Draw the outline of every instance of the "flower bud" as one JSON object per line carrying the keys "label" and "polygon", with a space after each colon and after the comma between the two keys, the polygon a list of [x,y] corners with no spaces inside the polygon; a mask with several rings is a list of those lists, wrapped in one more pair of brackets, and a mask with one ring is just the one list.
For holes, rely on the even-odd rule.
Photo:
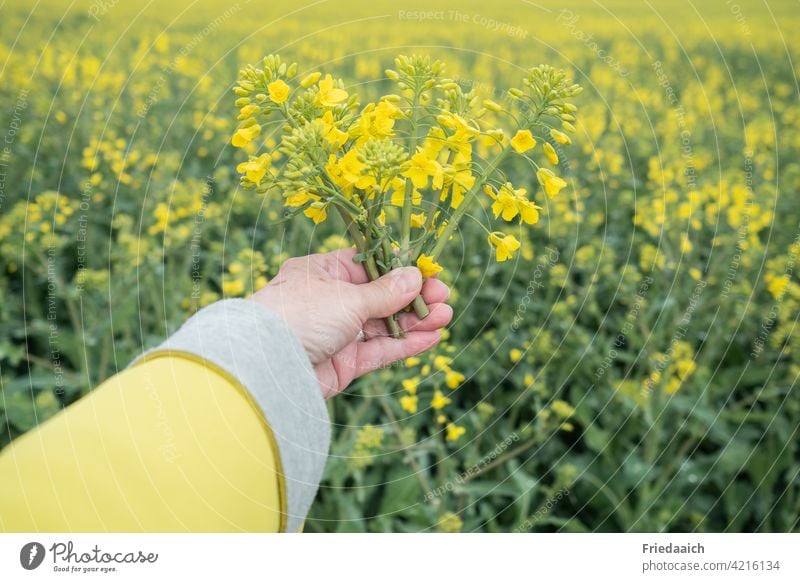
{"label": "flower bud", "polygon": [[319,80],[321,76],[321,72],[312,72],[304,77],[300,82],[300,87],[307,88],[315,84]]}

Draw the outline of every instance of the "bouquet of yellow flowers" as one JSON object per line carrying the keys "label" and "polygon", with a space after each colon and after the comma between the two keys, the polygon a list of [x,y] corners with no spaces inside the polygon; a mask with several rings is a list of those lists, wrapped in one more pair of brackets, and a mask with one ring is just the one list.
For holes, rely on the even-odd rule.
{"label": "bouquet of yellow flowers", "polygon": [[[540,210],[524,188],[517,188],[503,178],[502,165],[511,156],[523,156],[530,164],[547,196],[554,196],[567,184],[560,176],[533,160],[530,154],[541,140],[544,157],[552,166],[559,163],[556,147],[572,143],[566,132],[574,132],[576,106],[568,101],[582,90],[564,72],[543,64],[528,70],[520,88],[509,88],[502,104],[481,97],[475,89],[464,91],[458,83],[443,76],[444,63],[426,56],[399,56],[385,75],[396,84],[397,90],[365,105],[346,90],[342,81],[316,71],[297,79],[297,64],[283,62],[277,54],[264,57],[261,67],[249,65],[241,71],[235,88],[239,125],[232,138],[232,145],[251,153],[237,168],[244,188],[283,196],[285,207],[293,214],[301,213],[318,225],[334,213],[341,217],[371,280],[396,267],[416,264],[426,278],[441,272],[439,258],[468,209],[483,195],[490,197],[494,218],[535,225]],[[495,249],[498,262],[508,260],[521,245],[514,235],[487,229],[487,242]],[[269,126],[283,131],[275,152],[259,152],[256,141]],[[420,296],[408,307],[423,319],[429,310]],[[395,316],[387,319],[388,332],[397,337],[402,334]]]}

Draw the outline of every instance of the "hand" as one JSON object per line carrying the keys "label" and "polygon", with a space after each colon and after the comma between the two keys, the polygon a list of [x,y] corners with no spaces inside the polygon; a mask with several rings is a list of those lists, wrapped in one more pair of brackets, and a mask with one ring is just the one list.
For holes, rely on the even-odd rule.
{"label": "hand", "polygon": [[[353,261],[355,249],[334,252],[290,259],[282,265],[276,277],[265,287],[254,294],[252,299],[280,314],[303,344],[315,369],[323,395],[327,398],[340,393],[357,377],[434,347],[440,341],[440,329],[449,323],[453,314],[452,309],[444,303],[449,295],[448,286],[436,279],[428,279],[424,283],[416,266],[397,269],[370,283],[364,267]],[[421,292],[431,312],[422,321],[413,312],[400,314],[398,322],[407,335],[402,339],[394,339],[388,335],[383,318],[397,312],[410,303]],[[357,341],[362,330],[366,341]]]}

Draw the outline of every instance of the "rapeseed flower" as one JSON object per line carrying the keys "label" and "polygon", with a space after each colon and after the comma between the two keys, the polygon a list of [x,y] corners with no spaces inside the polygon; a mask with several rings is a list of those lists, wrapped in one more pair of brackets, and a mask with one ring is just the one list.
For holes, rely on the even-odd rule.
{"label": "rapeseed flower", "polygon": [[530,130],[526,129],[524,130],[519,130],[511,140],[511,145],[517,153],[522,154],[534,148],[537,143]]}
{"label": "rapeseed flower", "polygon": [[558,194],[567,184],[563,179],[554,174],[550,169],[540,168],[537,172],[537,179],[544,188],[547,195],[551,198]]}
{"label": "rapeseed flower", "polygon": [[443,268],[429,256],[422,254],[417,261],[417,266],[421,271],[423,278],[428,278],[433,276],[442,271]]}
{"label": "rapeseed flower", "polygon": [[336,83],[330,74],[327,74],[323,79],[319,81],[319,90],[317,94],[317,100],[319,104],[325,107],[332,107],[339,104],[347,99],[348,93],[344,90],[336,86]]}
{"label": "rapeseed flower", "polygon": [[290,92],[290,88],[283,80],[279,79],[267,85],[269,97],[271,101],[277,104],[282,104],[287,100]]}
{"label": "rapeseed flower", "polygon": [[488,236],[489,243],[496,249],[496,260],[499,262],[503,262],[513,257],[513,252],[519,249],[522,244],[513,235],[494,232]]}

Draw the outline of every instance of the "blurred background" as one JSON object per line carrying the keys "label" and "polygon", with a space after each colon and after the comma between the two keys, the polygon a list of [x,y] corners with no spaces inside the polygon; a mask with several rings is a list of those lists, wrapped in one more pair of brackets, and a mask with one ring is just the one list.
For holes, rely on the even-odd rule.
{"label": "blurred background", "polygon": [[[229,146],[237,115],[231,90],[240,67],[273,52],[298,62],[300,74],[318,69],[341,77],[365,101],[392,89],[383,72],[398,54],[427,53],[446,62],[448,76],[496,101],[532,66],[543,63],[566,69],[584,88],[573,146],[559,154],[569,187],[545,205],[539,226],[516,233],[527,250],[508,263],[496,264],[479,225],[468,224],[443,260],[456,314],[446,340],[435,352],[365,377],[330,405],[335,426],[332,456],[306,531],[797,531],[800,518],[798,429],[800,196],[797,3],[787,0],[652,1],[336,2],[194,1],[128,3],[115,0],[11,2],[0,5],[0,320],[0,447],[36,426],[127,365],[139,352],[160,342],[197,309],[222,297],[245,296],[266,283],[286,257],[345,246],[340,226],[282,221],[282,200],[239,189],[235,166],[242,158]],[[534,174],[522,163],[508,170],[515,186],[536,190]],[[416,386],[420,405],[413,413],[399,403],[409,386]],[[259,148],[275,146],[268,135]]]}

